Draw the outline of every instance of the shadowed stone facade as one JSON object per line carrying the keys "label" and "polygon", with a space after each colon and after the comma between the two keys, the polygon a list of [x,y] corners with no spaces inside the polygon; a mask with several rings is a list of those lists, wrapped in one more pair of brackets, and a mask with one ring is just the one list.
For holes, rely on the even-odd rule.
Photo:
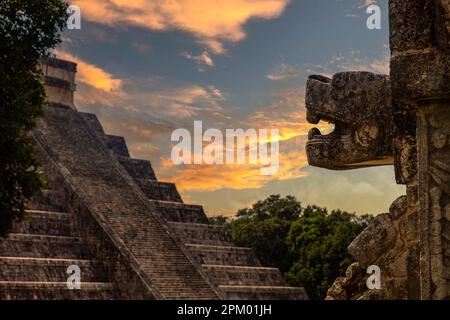
{"label": "shadowed stone facade", "polygon": [[[345,276],[337,279],[328,292],[328,299],[450,299],[450,0],[389,0],[390,24],[391,70],[389,77],[362,72],[337,73],[331,80],[320,76],[311,76],[307,86],[307,98],[308,120],[315,124],[321,119],[328,120],[336,124],[335,133],[322,137],[316,128],[311,131],[307,147],[309,164],[332,169],[348,169],[377,165],[394,164],[397,183],[406,185],[406,194],[394,201],[388,213],[379,215],[349,246],[349,250],[357,262],[349,267]],[[381,269],[382,290],[368,290],[365,283],[367,279],[366,268],[371,265],[378,265]]]}
{"label": "shadowed stone facade", "polygon": [[[6,239],[0,239],[0,299],[307,299],[304,289],[287,286],[278,269],[262,267],[250,248],[235,247],[227,229],[210,224],[201,206],[184,204],[174,184],[158,181],[149,161],[131,159],[124,138],[106,134],[95,115],[78,112],[73,102],[76,65],[70,62],[47,58],[42,64],[49,101],[45,114],[32,134],[36,142],[38,155],[48,184],[42,195],[30,202],[26,221],[16,225],[12,234]],[[77,265],[81,270],[81,290],[69,290],[66,283],[68,278],[67,267]]]}

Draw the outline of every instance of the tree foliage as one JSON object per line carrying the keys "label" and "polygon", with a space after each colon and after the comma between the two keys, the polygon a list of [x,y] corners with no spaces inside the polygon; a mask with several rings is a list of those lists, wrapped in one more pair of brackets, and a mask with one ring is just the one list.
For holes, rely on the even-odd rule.
{"label": "tree foliage", "polygon": [[29,135],[29,131],[35,126],[37,118],[42,115],[43,106],[45,102],[45,92],[37,65],[40,57],[48,54],[48,50],[59,44],[60,40],[60,32],[66,23],[67,15],[67,4],[61,0],[1,0],[0,5],[0,139],[0,236],[6,236],[11,229],[13,222],[23,218],[25,210],[25,202],[39,191],[43,183],[34,149],[33,141]]}
{"label": "tree foliage", "polygon": [[348,245],[367,225],[372,217],[368,215],[360,216],[339,210],[334,210],[329,213],[327,209],[314,206],[302,207],[301,203],[294,197],[290,196],[283,198],[278,195],[273,195],[262,201],[258,201],[250,208],[238,210],[235,219],[225,223],[231,230],[233,238],[239,245],[252,247],[263,264],[279,268],[289,284],[304,287],[311,299],[321,299],[325,297],[327,290],[335,279],[344,273],[352,259],[347,250]]}
{"label": "tree foliage", "polygon": [[272,195],[263,201],[259,201],[254,204],[252,208],[239,210],[236,215],[237,219],[232,221],[230,225],[233,237],[238,245],[252,247],[256,252],[258,257],[263,264],[278,267],[283,272],[288,271],[293,262],[293,258],[285,241],[289,232],[291,223],[301,215],[301,205],[295,198],[290,196],[282,198],[278,195]]}
{"label": "tree foliage", "polygon": [[293,285],[302,285],[309,294],[312,299],[324,298],[329,287],[337,277],[343,275],[348,267],[353,261],[347,249],[352,240],[367,226],[370,216],[359,216],[338,210],[334,210],[328,213],[326,209],[315,206],[309,206],[304,209],[301,217],[292,223],[291,227],[285,242],[289,247],[290,252],[294,255],[295,261],[286,276],[287,281]]}
{"label": "tree foliage", "polygon": [[209,219],[209,223],[214,225],[223,226],[227,226],[227,225],[229,222],[229,218],[225,216],[221,215],[217,216],[211,217]]}

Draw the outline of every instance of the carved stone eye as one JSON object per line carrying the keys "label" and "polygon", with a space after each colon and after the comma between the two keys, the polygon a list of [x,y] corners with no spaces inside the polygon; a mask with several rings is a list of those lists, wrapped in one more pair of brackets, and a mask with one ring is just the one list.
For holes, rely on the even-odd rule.
{"label": "carved stone eye", "polygon": [[332,80],[332,87],[335,89],[343,89],[346,85],[348,81],[349,73],[345,72],[343,73],[339,73],[334,76]]}
{"label": "carved stone eye", "polygon": [[355,139],[357,143],[364,147],[369,147],[373,140],[374,142],[378,136],[379,130],[377,126],[368,124],[363,124],[361,127],[356,130],[355,135]]}

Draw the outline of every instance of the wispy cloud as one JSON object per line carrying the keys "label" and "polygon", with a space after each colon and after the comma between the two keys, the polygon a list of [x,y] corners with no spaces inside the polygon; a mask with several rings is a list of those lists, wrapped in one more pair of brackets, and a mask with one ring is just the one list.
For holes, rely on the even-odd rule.
{"label": "wispy cloud", "polygon": [[373,4],[376,4],[377,2],[377,0],[365,0],[364,7],[367,7]]}
{"label": "wispy cloud", "polygon": [[181,53],[182,56],[190,60],[192,60],[196,62],[199,66],[199,71],[203,71],[205,70],[201,68],[204,66],[212,67],[216,66],[213,60],[207,51],[203,51],[202,53],[198,55],[194,55],[187,52],[185,52]]}
{"label": "wispy cloud", "polygon": [[209,91],[211,96],[216,99],[220,101],[226,100],[225,99],[224,95],[222,91],[216,87],[212,85],[211,85],[209,86],[208,87]]}
{"label": "wispy cloud", "polygon": [[132,45],[132,46],[135,50],[141,54],[146,55],[152,52],[152,48],[149,44],[141,42],[134,42]]}
{"label": "wispy cloud", "polygon": [[390,62],[389,53],[381,57],[373,59],[370,59],[361,55],[360,51],[350,51],[347,55],[339,54],[332,57],[332,58],[327,64],[324,68],[335,68],[341,71],[368,71],[383,74],[389,74],[390,66]]}
{"label": "wispy cloud", "polygon": [[306,71],[298,66],[291,65],[284,63],[280,63],[282,64],[277,65],[275,69],[270,73],[266,75],[266,78],[273,81],[281,81],[289,79],[297,78],[304,74],[305,72]]}

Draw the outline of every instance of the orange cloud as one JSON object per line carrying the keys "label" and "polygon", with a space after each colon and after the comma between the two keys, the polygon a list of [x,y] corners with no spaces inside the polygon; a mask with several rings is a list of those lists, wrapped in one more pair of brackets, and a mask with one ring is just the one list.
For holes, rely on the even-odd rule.
{"label": "orange cloud", "polygon": [[165,0],[156,1],[148,0],[77,0],[72,2],[81,7],[83,17],[87,20],[112,26],[119,26],[123,24],[139,26],[153,30],[170,30],[175,29],[187,31],[195,35],[200,42],[206,45],[216,53],[224,53],[223,41],[236,42],[240,41],[246,37],[243,27],[250,19],[270,19],[275,18],[282,14],[290,0],[261,0],[257,1],[251,0]]}
{"label": "orange cloud", "polygon": [[303,170],[307,165],[307,159],[303,148],[304,140],[295,138],[280,143],[280,149],[279,168],[276,174],[269,176],[265,176],[261,175],[261,163],[253,165],[248,164],[242,165],[183,165],[177,166],[168,158],[163,158],[160,164],[158,171],[163,179],[175,182],[180,191],[213,191],[225,188],[238,190],[247,189],[257,189],[262,187],[271,181],[278,180],[278,181],[299,178],[303,177],[307,175]]}
{"label": "orange cloud", "polygon": [[[306,121],[305,100],[305,86],[298,86],[282,90],[276,90],[273,94],[273,100],[267,107],[261,108],[240,123],[244,128],[267,129],[278,129],[280,134],[279,138],[280,148],[279,169],[276,174],[269,176],[261,176],[261,164],[251,165],[189,165],[175,166],[170,159],[164,158],[156,171],[162,173],[161,178],[175,182],[182,192],[193,191],[213,191],[226,188],[235,190],[254,189],[260,189],[272,181],[282,181],[301,178],[307,175],[304,169],[308,164],[305,150],[305,146],[309,129],[316,126],[324,133],[330,132],[333,126],[322,122],[317,125],[311,125]],[[255,147],[255,141],[249,141],[249,147]],[[236,126],[236,116],[233,121],[227,124]],[[274,141],[270,135],[269,142]]]}
{"label": "orange cloud", "polygon": [[339,54],[335,56],[327,63],[327,67],[334,67],[342,71],[353,71],[357,70],[362,71],[366,71],[383,74],[389,74],[390,66],[390,58],[388,53],[378,59],[370,60],[363,56],[361,54],[359,51],[350,51],[347,57],[345,55]]}
{"label": "orange cloud", "polygon": [[56,50],[55,53],[59,58],[77,63],[77,80],[81,82],[85,83],[97,89],[105,91],[120,91],[122,86],[122,80],[118,79],[114,79],[112,75],[100,68],[94,65],[90,64],[75,56],[64,51]]}
{"label": "orange cloud", "polygon": [[390,72],[390,62],[389,58],[385,59],[376,60],[370,65],[373,70],[381,74],[383,74],[388,75]]}

